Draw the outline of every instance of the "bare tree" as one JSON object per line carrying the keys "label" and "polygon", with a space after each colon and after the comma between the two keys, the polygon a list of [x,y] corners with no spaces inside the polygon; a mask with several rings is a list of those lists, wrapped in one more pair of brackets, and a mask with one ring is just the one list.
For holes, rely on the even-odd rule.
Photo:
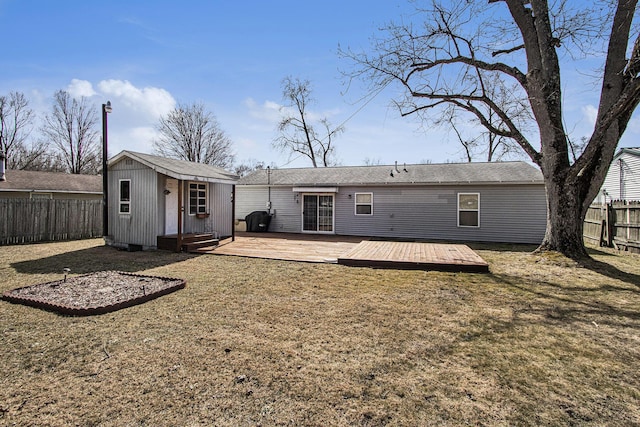
{"label": "bare tree", "polygon": [[232,150],[232,142],[223,130],[213,114],[205,110],[204,105],[200,103],[195,103],[190,105],[180,104],[165,117],[161,118],[157,127],[160,137],[152,143],[157,153],[167,157],[207,164],[227,169],[232,169],[235,157]]}
{"label": "bare tree", "polygon": [[[402,114],[437,112],[442,106],[451,105],[470,114],[491,133],[515,141],[542,171],[546,188],[548,217],[545,236],[538,250],[556,250],[576,259],[588,257],[583,241],[583,222],[587,209],[601,187],[619,141],[640,101],[640,38],[630,30],[637,13],[637,0],[623,0],[573,4],[565,0],[554,1],[550,6],[546,0],[489,0],[485,2],[443,2],[434,0],[429,8],[420,11],[425,21],[417,32],[412,25],[389,25],[386,36],[375,42],[372,54],[341,51],[356,64],[351,77],[361,77],[372,83],[374,89],[396,82],[405,88],[406,98],[397,101]],[[572,163],[568,138],[563,121],[563,105],[559,49],[566,49],[568,59],[598,51],[599,46],[605,51],[594,57],[604,59],[599,76],[601,83],[600,98],[595,128],[581,154]],[[512,112],[502,107],[488,89],[485,82],[499,80],[513,101],[529,111],[536,131],[527,133]],[[500,119],[492,123],[486,115],[489,110]],[[514,84],[514,93],[507,89]]]}
{"label": "bare tree", "polygon": [[[266,166],[264,162],[253,159],[249,159],[239,164],[235,165],[233,170],[235,174],[241,177],[245,176],[251,172],[256,170],[260,170],[265,169]],[[276,166],[272,164],[270,167],[272,169],[276,168]]]}
{"label": "bare tree", "polygon": [[27,139],[31,132],[33,124],[34,113],[23,93],[19,92],[11,92],[7,95],[0,96],[0,151],[4,151],[7,161],[7,167],[10,169],[19,169],[23,167],[26,160],[24,157],[26,153],[37,154],[40,150],[30,150],[27,143]]}
{"label": "bare tree", "polygon": [[78,99],[72,98],[68,92],[59,89],[54,95],[53,113],[45,117],[42,132],[51,142],[56,149],[58,154],[63,161],[67,172],[74,174],[97,174],[101,168],[101,148],[98,133],[96,126],[98,122],[98,117],[96,107],[90,105],[85,97]]}
{"label": "bare tree", "polygon": [[[287,151],[291,154],[298,154],[307,157],[311,160],[313,167],[324,166],[331,166],[335,164],[335,155],[334,138],[345,130],[342,126],[333,129],[326,117],[315,120],[316,124],[314,125],[311,112],[306,108],[314,102],[312,96],[311,83],[307,80],[302,81],[298,78],[286,77],[283,81],[283,98],[287,105],[281,109],[283,116],[278,126],[279,135],[274,141],[274,146],[282,151]],[[316,129],[317,126],[323,127],[321,135]]]}

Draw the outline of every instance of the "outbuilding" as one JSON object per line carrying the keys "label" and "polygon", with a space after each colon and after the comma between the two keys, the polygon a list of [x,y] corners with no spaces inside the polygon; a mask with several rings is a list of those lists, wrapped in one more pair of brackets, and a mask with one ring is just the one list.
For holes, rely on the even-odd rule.
{"label": "outbuilding", "polygon": [[311,233],[410,239],[528,243],[539,244],[543,239],[546,227],[546,195],[542,174],[536,167],[524,162],[495,162],[490,163],[430,164],[312,168],[270,169],[257,170],[239,180],[236,191],[236,219],[239,224],[252,211],[267,211],[271,216],[269,232]]}
{"label": "outbuilding", "polygon": [[233,235],[233,210],[232,195],[237,176],[223,169],[209,165],[123,150],[108,162],[108,234],[105,239],[109,245],[131,249],[164,249],[181,250],[184,236],[203,234],[217,238]]}

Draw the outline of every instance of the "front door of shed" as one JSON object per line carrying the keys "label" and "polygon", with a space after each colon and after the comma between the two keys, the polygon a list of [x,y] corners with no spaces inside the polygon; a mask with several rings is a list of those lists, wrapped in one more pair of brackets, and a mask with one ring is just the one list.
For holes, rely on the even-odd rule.
{"label": "front door of shed", "polygon": [[314,194],[304,194],[303,199],[302,214],[303,232],[333,233],[334,229],[334,195]]}
{"label": "front door of shed", "polygon": [[168,178],[166,179],[165,194],[165,234],[177,234],[178,230],[178,182],[176,179]]}

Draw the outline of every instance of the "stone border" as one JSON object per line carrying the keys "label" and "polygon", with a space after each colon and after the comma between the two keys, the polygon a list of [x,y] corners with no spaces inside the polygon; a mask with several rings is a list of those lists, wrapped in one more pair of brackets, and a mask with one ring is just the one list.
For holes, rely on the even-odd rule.
{"label": "stone border", "polygon": [[[130,299],[107,305],[100,305],[80,307],[73,307],[55,303],[43,298],[18,296],[12,295],[14,291],[31,287],[36,285],[22,287],[7,291],[2,294],[2,299],[9,302],[25,305],[62,314],[74,316],[87,316],[104,314],[147,302],[154,299],[186,287],[186,281],[182,279],[158,276],[144,275],[119,271],[115,271],[115,273],[142,278],[148,278],[159,279],[163,281],[178,282],[172,285],[155,292],[139,297]],[[59,280],[37,284],[37,286],[58,283]],[[90,276],[100,272],[95,272],[74,277],[83,277]]]}

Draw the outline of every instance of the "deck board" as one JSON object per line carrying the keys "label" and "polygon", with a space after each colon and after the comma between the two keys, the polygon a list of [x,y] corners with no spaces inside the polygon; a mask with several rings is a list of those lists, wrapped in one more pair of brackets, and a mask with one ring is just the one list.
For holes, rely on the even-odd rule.
{"label": "deck board", "polygon": [[307,235],[280,233],[244,233],[236,237],[236,241],[226,240],[209,252],[216,255],[228,255],[294,261],[336,263],[344,265],[383,268],[412,269],[450,271],[488,272],[488,264],[468,246],[460,244],[452,244],[363,240],[357,237],[328,235]]}
{"label": "deck board", "polygon": [[449,271],[484,272],[488,272],[488,264],[478,255],[466,245],[458,244],[442,244],[410,242],[364,241],[338,257],[338,264],[353,266],[365,266],[383,268],[414,269]]}

